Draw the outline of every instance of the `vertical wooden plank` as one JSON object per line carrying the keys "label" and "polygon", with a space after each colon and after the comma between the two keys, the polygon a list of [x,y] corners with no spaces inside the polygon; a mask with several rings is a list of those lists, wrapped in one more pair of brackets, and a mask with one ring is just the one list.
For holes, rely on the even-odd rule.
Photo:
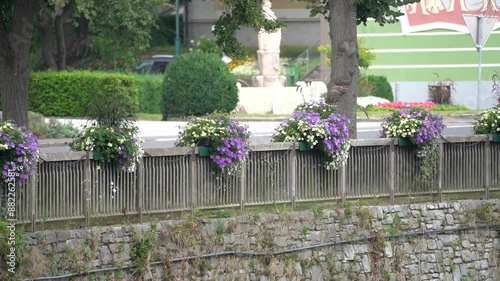
{"label": "vertical wooden plank", "polygon": [[36,191],[38,183],[38,163],[34,168],[33,175],[30,176],[30,190],[28,198],[29,207],[30,213],[31,227],[31,231],[35,233],[36,223],[36,195],[37,195]]}
{"label": "vertical wooden plank", "polygon": [[240,207],[241,211],[243,211],[245,203],[245,198],[246,182],[247,164],[248,158],[247,160],[243,162],[241,167],[240,184]]}
{"label": "vertical wooden plank", "polygon": [[297,163],[297,150],[295,145],[291,148],[290,155],[289,167],[290,183],[290,188],[289,193],[291,197],[292,209],[293,210],[295,210],[296,204],[296,196],[297,176],[297,168],[298,170]]}
{"label": "vertical wooden plank", "polygon": [[442,200],[442,195],[443,175],[443,144],[442,140],[441,140],[438,145],[437,149],[439,150],[438,153],[437,173],[436,185],[437,193],[437,198],[434,198],[439,202],[443,201]]}
{"label": "vertical wooden plank", "polygon": [[197,173],[196,168],[197,170],[196,163],[196,155],[193,147],[193,149],[190,158],[190,172],[191,170],[190,179],[191,199],[191,209],[193,214],[194,214],[196,206],[197,190],[196,191],[197,183],[197,176],[196,178]]}
{"label": "vertical wooden plank", "polygon": [[89,222],[90,210],[89,205],[90,201],[89,192],[91,188],[90,164],[89,153],[87,150],[84,165],[84,176],[83,197],[83,206],[85,221],[85,227],[89,227]]}
{"label": "vertical wooden plank", "polygon": [[491,141],[490,143],[491,135],[486,141],[485,139],[484,154],[484,159],[485,157],[484,166],[484,179],[485,187],[484,185],[485,191],[485,196],[484,200],[489,198],[489,189],[491,184],[490,171],[490,167],[492,166],[491,153]]}
{"label": "vertical wooden plank", "polygon": [[389,182],[389,202],[391,205],[394,204],[395,183],[396,168],[395,161],[396,163],[395,142],[394,140],[390,145],[389,150],[389,170],[388,168],[389,176],[388,178]]}
{"label": "vertical wooden plank", "polygon": [[136,210],[138,214],[139,218],[139,220],[142,224],[142,217],[143,201],[143,197],[144,183],[143,179],[144,169],[144,164],[143,159],[140,159],[138,165],[137,163],[136,178],[136,195],[137,193],[136,202]]}
{"label": "vertical wooden plank", "polygon": [[346,164],[339,169],[340,179],[340,186],[342,202],[342,206],[346,207]]}

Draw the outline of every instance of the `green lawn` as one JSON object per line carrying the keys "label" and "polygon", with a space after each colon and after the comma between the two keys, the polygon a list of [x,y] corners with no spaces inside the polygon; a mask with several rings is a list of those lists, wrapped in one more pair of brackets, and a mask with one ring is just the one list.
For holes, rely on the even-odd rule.
{"label": "green lawn", "polygon": [[[445,117],[451,117],[464,114],[467,115],[477,115],[482,111],[474,110],[431,110],[432,113],[437,113],[441,114]],[[244,118],[285,118],[290,115],[286,115],[264,114],[236,114],[235,117]],[[368,115],[369,119],[381,118],[387,115],[392,113],[392,111],[385,109],[376,109],[368,111]],[[139,120],[161,121],[162,119],[161,114],[150,114],[143,113],[139,114]],[[368,119],[364,112],[359,109],[357,111],[357,117],[360,119]]]}

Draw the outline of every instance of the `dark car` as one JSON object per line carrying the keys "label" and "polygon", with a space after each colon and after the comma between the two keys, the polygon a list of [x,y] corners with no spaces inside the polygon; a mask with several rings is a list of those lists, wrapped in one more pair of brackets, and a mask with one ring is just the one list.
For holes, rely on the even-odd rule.
{"label": "dark car", "polygon": [[137,72],[147,74],[163,74],[166,68],[170,62],[174,60],[174,56],[172,55],[153,55],[153,56],[147,59],[138,66],[135,70]]}

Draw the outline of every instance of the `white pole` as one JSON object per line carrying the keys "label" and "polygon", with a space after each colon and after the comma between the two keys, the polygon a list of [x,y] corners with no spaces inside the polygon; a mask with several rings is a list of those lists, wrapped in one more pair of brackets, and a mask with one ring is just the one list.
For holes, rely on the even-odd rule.
{"label": "white pole", "polygon": [[476,109],[479,110],[480,108],[480,102],[481,82],[481,71],[482,65],[481,67],[482,61],[482,44],[483,46],[482,39],[482,35],[481,37],[482,31],[482,16],[477,16],[478,23],[477,26],[477,44],[476,46],[478,50],[478,74],[477,95],[477,104]]}

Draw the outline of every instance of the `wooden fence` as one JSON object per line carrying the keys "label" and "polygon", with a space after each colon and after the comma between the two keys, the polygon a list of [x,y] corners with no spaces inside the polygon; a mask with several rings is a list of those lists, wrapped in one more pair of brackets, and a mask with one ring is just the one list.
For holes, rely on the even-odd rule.
{"label": "wooden fence", "polygon": [[323,155],[316,151],[299,152],[298,145],[291,143],[276,143],[252,146],[249,160],[242,166],[242,174],[222,177],[212,171],[212,165],[208,157],[199,157],[195,148],[149,149],[135,173],[118,172],[111,163],[101,167],[85,153],[42,154],[36,175],[31,178],[27,187],[18,190],[17,218],[20,223],[30,224],[33,231],[37,222],[80,219],[88,226],[91,218],[121,215],[125,213],[141,217],[145,214],[215,208],[238,207],[279,203],[288,203],[294,206],[298,202],[312,202],[324,200],[338,200],[344,202],[351,198],[372,198],[376,196],[384,197],[393,202],[395,196],[403,195],[432,194],[440,201],[442,193],[480,191],[486,199],[491,191],[500,189],[500,144],[491,142],[489,136],[451,137],[441,140],[439,156],[437,162],[438,172],[431,180],[423,184],[418,179],[420,160],[412,147],[398,147],[396,139],[353,140],[348,161],[345,167],[335,171],[328,171],[321,167]]}

